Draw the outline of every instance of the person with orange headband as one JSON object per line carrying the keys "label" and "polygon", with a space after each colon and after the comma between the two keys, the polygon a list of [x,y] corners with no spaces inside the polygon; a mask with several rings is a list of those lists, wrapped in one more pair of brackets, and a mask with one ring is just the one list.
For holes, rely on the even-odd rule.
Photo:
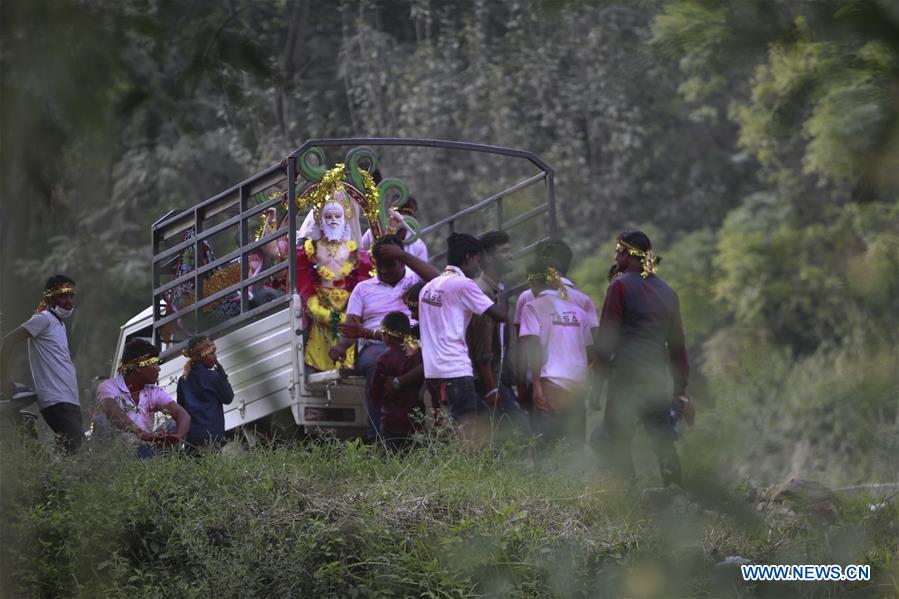
{"label": "person with orange headband", "polygon": [[194,336],[188,342],[188,346],[182,353],[187,359],[183,373],[178,382],[177,389],[177,401],[191,416],[191,426],[186,440],[191,446],[198,447],[209,445],[214,446],[220,443],[224,437],[225,430],[224,405],[232,403],[234,393],[224,369],[217,360],[217,350],[214,340],[207,336]]}
{"label": "person with orange headband", "polygon": [[64,450],[70,454],[76,451],[84,439],[83,423],[80,405],[76,372],[69,350],[66,329],[63,323],[73,312],[75,305],[75,282],[67,276],[58,274],[48,279],[44,287],[41,301],[31,318],[4,337],[0,351],[0,395],[7,387],[6,358],[15,343],[27,340],[29,362],[41,415],[59,439]]}
{"label": "person with orange headband", "polygon": [[674,445],[677,433],[672,424],[673,415],[686,411],[688,419],[692,419],[692,406],[686,396],[689,368],[678,296],[656,273],[657,260],[648,236],[639,231],[627,231],[618,236],[615,257],[617,274],[611,280],[602,310],[597,338],[597,364],[601,375],[608,383],[604,423],[593,435],[593,442],[602,450],[607,449],[613,465],[623,477],[633,480],[634,470],[630,446],[637,422],[643,424],[659,463],[663,484],[681,484],[681,467]]}
{"label": "person with orange headband", "polygon": [[[109,432],[109,424],[124,432],[125,440],[139,440],[138,453],[139,457],[151,457],[159,446],[176,446],[185,440],[191,425],[191,417],[166,391],[157,385],[159,373],[159,351],[154,345],[143,339],[134,339],[125,344],[118,368],[119,375],[100,384],[96,392],[97,405],[92,418],[94,433],[99,437]],[[155,412],[165,412],[173,418],[176,426],[176,432],[155,431]]]}

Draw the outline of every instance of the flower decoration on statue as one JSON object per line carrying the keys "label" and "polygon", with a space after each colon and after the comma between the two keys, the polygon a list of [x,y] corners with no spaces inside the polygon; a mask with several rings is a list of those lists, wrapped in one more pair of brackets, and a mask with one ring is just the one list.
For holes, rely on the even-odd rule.
{"label": "flower decoration on statue", "polygon": [[616,253],[624,253],[639,258],[643,269],[640,276],[645,279],[654,273],[657,260],[651,250],[642,250],[620,239],[616,243]]}

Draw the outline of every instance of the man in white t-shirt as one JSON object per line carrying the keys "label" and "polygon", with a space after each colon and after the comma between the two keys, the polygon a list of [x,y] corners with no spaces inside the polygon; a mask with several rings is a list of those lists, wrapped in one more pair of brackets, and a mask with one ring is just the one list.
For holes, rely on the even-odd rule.
{"label": "man in white t-shirt", "polygon": [[84,436],[76,373],[69,350],[66,330],[63,321],[73,313],[75,301],[75,282],[65,275],[55,275],[46,281],[42,301],[30,319],[4,337],[0,351],[0,394],[7,388],[6,359],[14,344],[27,340],[29,362],[41,415],[60,440],[63,449],[68,453],[74,453],[83,441]]}
{"label": "man in white t-shirt", "polygon": [[430,264],[417,258],[403,249],[402,241],[396,235],[386,235],[373,245],[371,254],[377,268],[377,276],[357,284],[348,300],[346,322],[340,326],[341,338],[329,355],[333,361],[342,360],[348,348],[359,338],[360,348],[356,364],[366,378],[365,395],[369,418],[369,440],[373,440],[380,432],[380,413],[370,400],[368,390],[372,383],[371,379],[378,358],[386,349],[381,337],[380,326],[385,315],[396,310],[412,316],[403,299],[407,290],[420,281],[429,281],[438,275],[439,271]]}
{"label": "man in white t-shirt", "polygon": [[533,374],[533,400],[535,408],[535,428],[541,432],[547,442],[566,436],[580,442],[584,441],[586,416],[584,395],[588,377],[588,348],[594,344],[584,311],[576,304],[567,299],[567,289],[558,270],[539,259],[528,268],[528,276],[535,298],[523,306],[520,337],[529,368]]}
{"label": "man in white t-shirt", "polygon": [[500,293],[496,303],[490,300],[473,279],[480,271],[481,246],[479,241],[471,235],[454,233],[447,240],[447,267],[441,275],[423,287],[419,297],[419,319],[425,376],[435,397],[446,404],[451,418],[458,422],[486,412],[487,406],[474,387],[472,365],[466,340],[466,331],[473,315],[487,314],[499,322],[504,322],[507,308],[505,295]]}
{"label": "man in white t-shirt", "polygon": [[[536,254],[547,266],[555,268],[561,275],[560,279],[566,289],[567,300],[579,306],[584,313],[586,324],[592,335],[596,334],[599,325],[599,321],[595,305],[590,296],[577,289],[570,279],[566,278],[573,256],[572,249],[562,240],[551,240],[541,244],[537,247]],[[525,357],[521,350],[520,342],[518,348],[518,356],[516,372],[519,400],[528,405],[530,395],[528,391],[528,370]],[[513,323],[516,333],[520,328],[523,309],[526,304],[534,299],[534,294],[531,289],[525,289],[517,299]]]}

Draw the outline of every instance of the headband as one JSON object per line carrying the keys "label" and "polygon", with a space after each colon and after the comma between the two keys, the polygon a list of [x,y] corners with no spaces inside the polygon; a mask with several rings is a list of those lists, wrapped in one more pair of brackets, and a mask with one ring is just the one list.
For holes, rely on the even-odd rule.
{"label": "headband", "polygon": [[120,361],[118,367],[118,371],[122,374],[127,374],[138,369],[151,365],[159,364],[160,361],[158,357],[149,353],[126,362]]}
{"label": "headband", "polygon": [[545,271],[529,274],[527,278],[530,281],[544,282],[549,288],[557,290],[563,299],[567,299],[567,290],[560,273],[555,267],[547,267]]}
{"label": "headband", "polygon": [[641,277],[645,278],[654,273],[654,268],[656,259],[653,255],[652,250],[642,250],[618,238],[616,245],[616,252],[620,253],[624,253],[635,257],[640,258],[643,269],[641,273]]}

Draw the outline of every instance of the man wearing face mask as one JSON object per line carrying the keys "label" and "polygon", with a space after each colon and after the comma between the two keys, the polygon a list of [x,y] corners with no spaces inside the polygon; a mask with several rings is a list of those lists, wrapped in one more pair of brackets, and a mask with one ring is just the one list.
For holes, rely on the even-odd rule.
{"label": "man wearing face mask", "polygon": [[45,284],[41,302],[30,319],[3,338],[0,354],[0,391],[7,389],[6,356],[15,343],[27,341],[29,362],[41,415],[59,439],[64,450],[70,454],[77,450],[84,438],[76,372],[69,350],[66,330],[63,321],[73,313],[75,301],[75,282],[65,275],[56,275],[49,278]]}

